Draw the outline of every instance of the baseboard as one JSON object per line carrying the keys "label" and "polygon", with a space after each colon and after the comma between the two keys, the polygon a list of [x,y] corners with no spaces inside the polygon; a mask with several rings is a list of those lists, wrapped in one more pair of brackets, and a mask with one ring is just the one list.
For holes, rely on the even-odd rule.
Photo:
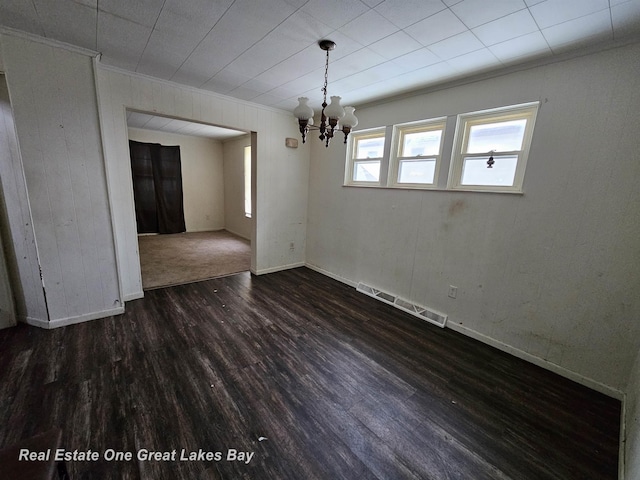
{"label": "baseboard", "polygon": [[[217,232],[226,231],[244,239],[250,241],[250,238],[233,230],[223,226],[223,227],[208,228],[202,229],[198,229],[188,230],[182,233],[194,233],[213,232]],[[152,234],[139,234],[139,236],[144,235],[159,235],[154,233]]]}
{"label": "baseboard", "polygon": [[29,317],[25,317],[21,320],[30,325],[46,329],[52,329],[99,319],[122,314],[124,313],[124,307],[118,307],[116,308],[73,317],[68,317],[60,319],[56,319],[49,321]]}
{"label": "baseboard", "polygon": [[[446,327],[493,347],[545,369],[553,372],[563,377],[611,397],[620,400],[624,399],[624,392],[579,374],[553,363],[506,344],[462,325],[448,322]],[[334,274],[312,264],[306,263],[306,267],[340,282],[346,284],[355,288],[358,283]]]}
{"label": "baseboard", "polygon": [[626,421],[627,417],[626,408],[627,397],[626,392],[623,396],[621,407],[620,432],[619,439],[619,457],[618,480],[624,480],[625,476],[626,460]]}
{"label": "baseboard", "polygon": [[250,241],[252,240],[248,237],[231,229],[225,227],[223,230],[224,230],[248,241]]}
{"label": "baseboard", "polygon": [[221,231],[225,230],[225,227],[210,227],[212,228],[208,228],[198,229],[188,230],[182,233],[200,233],[204,232]]}
{"label": "baseboard", "polygon": [[[195,229],[190,229],[183,232],[178,232],[181,233],[198,233],[202,232],[221,231],[226,230],[226,228],[224,227],[209,227],[211,228]],[[156,232],[152,232],[150,233],[138,233],[137,236],[155,236],[160,235],[160,234]]]}
{"label": "baseboard", "polygon": [[23,323],[45,329],[49,329],[49,322],[48,320],[44,320],[32,317],[26,317],[22,316],[24,317],[19,317],[19,321]]}
{"label": "baseboard", "polygon": [[140,291],[132,293],[125,295],[123,295],[123,301],[125,302],[134,300],[139,299],[144,297],[144,292],[145,291],[141,290]]}
{"label": "baseboard", "polygon": [[291,264],[264,269],[252,271],[255,275],[261,275],[290,269],[297,268],[305,266],[305,262],[300,262]]}
{"label": "baseboard", "polygon": [[352,280],[337,275],[323,269],[315,265],[309,263],[305,263],[305,266],[308,268],[324,275],[340,282],[348,285],[355,288],[357,287],[357,282],[351,281]]}
{"label": "baseboard", "polygon": [[448,322],[447,327],[453,330],[475,339],[530,363],[541,367],[589,388],[619,400],[623,398],[623,392],[567,369],[558,365],[492,338],[462,325]]}

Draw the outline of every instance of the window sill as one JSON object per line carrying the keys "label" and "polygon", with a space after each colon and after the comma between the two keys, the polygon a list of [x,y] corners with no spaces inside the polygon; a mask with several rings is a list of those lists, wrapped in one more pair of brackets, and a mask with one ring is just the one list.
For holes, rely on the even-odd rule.
{"label": "window sill", "polygon": [[503,194],[520,196],[524,195],[524,191],[503,191],[485,190],[479,189],[475,190],[471,189],[452,189],[433,187],[400,186],[365,185],[355,184],[343,184],[342,187],[351,188],[379,189],[394,190],[428,191],[437,192],[462,193],[472,193],[495,194]]}

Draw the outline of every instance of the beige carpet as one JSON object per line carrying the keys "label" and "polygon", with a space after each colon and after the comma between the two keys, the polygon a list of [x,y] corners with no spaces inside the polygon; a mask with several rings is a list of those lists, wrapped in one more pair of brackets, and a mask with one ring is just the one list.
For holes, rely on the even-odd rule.
{"label": "beige carpet", "polygon": [[250,242],[227,231],[220,231],[138,236],[143,285],[143,289],[148,289],[166,286],[193,282],[249,270],[251,253]]}

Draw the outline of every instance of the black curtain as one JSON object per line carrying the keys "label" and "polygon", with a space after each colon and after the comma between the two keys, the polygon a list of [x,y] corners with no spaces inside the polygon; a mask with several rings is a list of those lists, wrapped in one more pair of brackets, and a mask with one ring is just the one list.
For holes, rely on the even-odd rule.
{"label": "black curtain", "polygon": [[180,146],[164,146],[157,144],[138,142],[129,140],[131,160],[136,218],[139,233],[178,233],[186,231],[184,216],[180,152]]}

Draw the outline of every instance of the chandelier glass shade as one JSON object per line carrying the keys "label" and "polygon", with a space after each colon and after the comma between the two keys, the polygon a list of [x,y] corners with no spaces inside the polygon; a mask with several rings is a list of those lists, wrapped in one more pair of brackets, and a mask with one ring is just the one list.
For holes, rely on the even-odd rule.
{"label": "chandelier glass shade", "polygon": [[328,68],[329,62],[329,51],[335,49],[335,43],[329,40],[322,40],[317,43],[322,50],[326,51],[325,73],[324,77],[322,109],[319,126],[314,126],[313,121],[314,111],[308,104],[309,99],[305,97],[298,98],[299,105],[294,109],[293,114],[298,120],[301,136],[304,144],[308,133],[312,129],[320,131],[319,139],[325,142],[325,146],[328,146],[336,130],[342,131],[344,135],[344,143],[346,143],[348,135],[353,127],[357,126],[358,120],[354,113],[355,108],[350,106],[343,107],[340,103],[341,96],[330,96],[330,104],[327,104]]}

